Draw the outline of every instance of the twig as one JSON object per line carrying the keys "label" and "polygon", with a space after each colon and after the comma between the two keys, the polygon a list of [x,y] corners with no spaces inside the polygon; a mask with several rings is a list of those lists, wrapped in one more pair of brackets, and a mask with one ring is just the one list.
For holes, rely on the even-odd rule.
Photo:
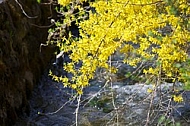
{"label": "twig", "polygon": [[160,67],[158,77],[157,82],[155,86],[154,91],[152,93],[151,101],[150,102],[149,109],[147,115],[146,123],[145,126],[148,126],[150,119],[150,114],[153,103],[154,95],[156,92],[156,87],[160,85],[161,83],[161,64]]}
{"label": "twig", "polygon": [[31,19],[32,18],[37,18],[39,16],[36,16],[32,17],[27,14],[24,10],[22,6],[18,1],[19,0],[15,0],[15,2],[19,5],[21,10],[22,10],[23,13],[26,17]]}
{"label": "twig", "polygon": [[[113,89],[112,77],[110,77],[110,82],[111,90],[112,100],[112,104],[114,108],[114,109],[116,112],[116,114],[117,126],[119,126],[119,116],[116,105],[115,104],[114,96]],[[112,68],[111,59],[112,61],[111,57],[111,55],[109,59],[110,61],[110,65],[109,63],[110,67],[110,73],[111,71],[111,66]]]}
{"label": "twig", "polygon": [[76,126],[78,126],[78,113],[80,106],[81,96],[80,94],[77,98],[78,103],[77,106],[75,113],[75,118],[76,116],[75,123],[76,121]]}
{"label": "twig", "polygon": [[97,92],[91,96],[88,97],[81,102],[82,103],[86,101],[88,99],[89,99],[88,102],[83,105],[84,108],[91,100],[94,100],[92,99],[98,95],[98,94],[102,93],[102,91],[107,85],[109,81],[110,80],[107,80],[103,87]]}
{"label": "twig", "polygon": [[76,95],[75,97],[64,103],[60,108],[53,112],[47,113],[40,113],[39,111],[38,115],[43,115],[44,116],[56,114],[58,112],[67,104],[76,98]]}
{"label": "twig", "polygon": [[150,119],[150,114],[153,103],[154,96],[156,92],[156,88],[154,88],[154,91],[152,93],[151,99],[148,112],[147,115],[146,123],[145,126],[148,126]]}

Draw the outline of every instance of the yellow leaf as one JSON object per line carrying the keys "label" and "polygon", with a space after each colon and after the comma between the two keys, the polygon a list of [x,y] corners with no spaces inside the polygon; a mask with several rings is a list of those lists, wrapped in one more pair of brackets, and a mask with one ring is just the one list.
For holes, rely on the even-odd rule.
{"label": "yellow leaf", "polygon": [[148,88],[147,91],[148,93],[152,93],[154,91],[152,89]]}
{"label": "yellow leaf", "polygon": [[175,95],[174,94],[173,99],[175,102],[183,102],[183,98],[182,95],[177,95],[179,96]]}

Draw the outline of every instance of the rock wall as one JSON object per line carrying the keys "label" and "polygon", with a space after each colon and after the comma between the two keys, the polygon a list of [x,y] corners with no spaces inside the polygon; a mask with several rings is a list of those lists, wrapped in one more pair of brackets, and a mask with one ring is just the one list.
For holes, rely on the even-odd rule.
{"label": "rock wall", "polygon": [[47,67],[50,60],[53,56],[53,52],[55,48],[51,46],[44,46],[40,48],[41,43],[45,43],[46,41],[49,27],[43,27],[51,25],[49,19],[52,15],[50,4],[38,4],[36,1],[38,0],[8,0],[0,3],[0,91],[0,126],[6,126],[13,125],[17,119],[19,114],[24,113],[29,113],[30,110],[28,100],[30,96],[34,86],[37,82],[44,69]]}

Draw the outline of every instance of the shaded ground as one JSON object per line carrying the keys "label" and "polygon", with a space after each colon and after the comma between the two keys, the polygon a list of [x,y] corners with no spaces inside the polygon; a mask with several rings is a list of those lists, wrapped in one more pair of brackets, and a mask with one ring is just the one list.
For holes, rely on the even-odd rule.
{"label": "shaded ground", "polygon": [[[69,99],[70,97],[70,91],[66,89],[63,89],[63,88],[62,84],[58,83],[52,81],[50,77],[46,76],[48,75],[46,73],[42,78],[38,86],[34,89],[32,97],[30,101],[31,109],[30,115],[28,117],[24,115],[16,125],[17,126],[27,126],[25,125],[32,126],[68,126],[72,124],[74,119],[74,113],[76,106],[77,105],[68,103],[67,105],[63,106]],[[54,112],[59,109],[61,109],[57,112]],[[40,113],[44,113],[45,114],[40,114]]]}
{"label": "shaded ground", "polygon": [[[6,0],[3,2],[0,0],[0,90],[1,88],[0,97],[0,126],[8,126],[13,124],[18,119],[18,115],[24,112],[29,114],[30,108],[28,102],[28,100],[32,92],[33,88],[37,82],[44,70],[48,65],[53,55],[54,47],[42,47],[40,53],[40,44],[46,42],[49,27],[42,28],[38,26],[49,26],[50,22],[48,18],[51,14],[50,10],[49,5],[39,5],[36,0]],[[24,15],[23,10],[25,13]]]}

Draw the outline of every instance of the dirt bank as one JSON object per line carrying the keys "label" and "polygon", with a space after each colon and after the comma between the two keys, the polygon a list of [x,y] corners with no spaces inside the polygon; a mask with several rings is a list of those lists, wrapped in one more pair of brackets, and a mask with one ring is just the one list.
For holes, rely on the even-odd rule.
{"label": "dirt bank", "polygon": [[[53,56],[53,52],[55,48],[47,46],[40,48],[41,43],[45,43],[46,41],[49,27],[45,27],[51,25],[50,21],[53,12],[51,12],[50,4],[38,4],[36,0],[8,0],[0,3],[0,90],[0,126],[8,126],[14,124],[18,117],[18,115],[24,112],[29,113],[29,107],[28,100],[35,84],[36,84],[43,70],[47,67],[49,62]],[[49,3],[48,1],[45,3]]]}

